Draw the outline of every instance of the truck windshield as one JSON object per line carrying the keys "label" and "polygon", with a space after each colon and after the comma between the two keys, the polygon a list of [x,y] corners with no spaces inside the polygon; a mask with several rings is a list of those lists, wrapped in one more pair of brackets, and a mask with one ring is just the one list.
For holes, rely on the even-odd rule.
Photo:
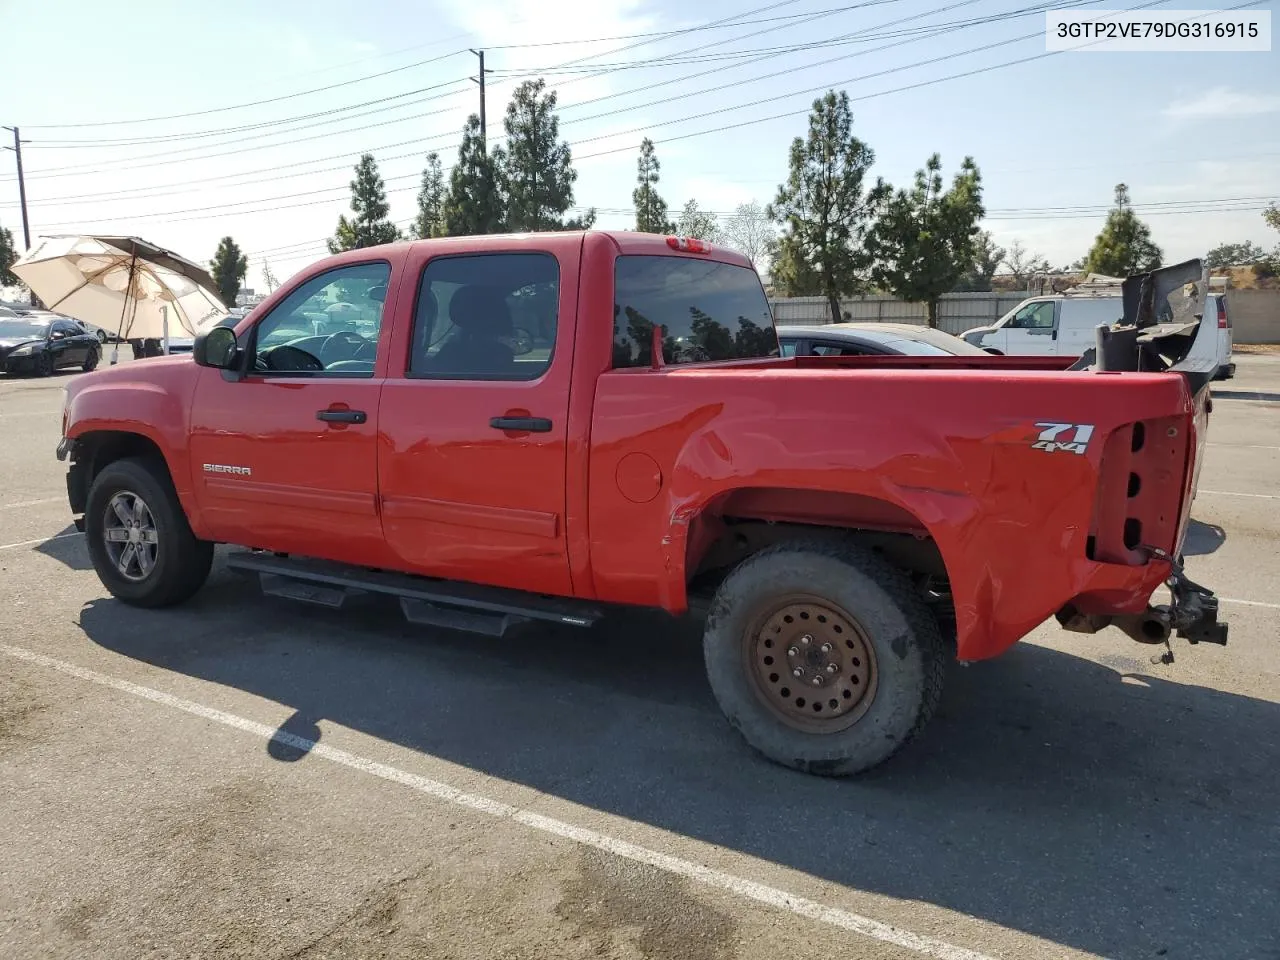
{"label": "truck windshield", "polygon": [[749,268],[690,257],[627,255],[616,260],[613,364],[615,368],[650,365],[654,325],[663,327],[663,357],[667,364],[778,357],[779,347],[769,306],[757,274]]}

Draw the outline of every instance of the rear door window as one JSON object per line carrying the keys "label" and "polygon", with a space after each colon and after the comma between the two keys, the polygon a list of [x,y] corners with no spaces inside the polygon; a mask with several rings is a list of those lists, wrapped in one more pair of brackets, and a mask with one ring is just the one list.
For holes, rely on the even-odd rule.
{"label": "rear door window", "polygon": [[663,357],[666,364],[679,364],[779,357],[779,345],[768,303],[757,274],[746,267],[689,257],[626,255],[616,260],[613,362],[615,369],[651,364],[654,326],[661,327]]}

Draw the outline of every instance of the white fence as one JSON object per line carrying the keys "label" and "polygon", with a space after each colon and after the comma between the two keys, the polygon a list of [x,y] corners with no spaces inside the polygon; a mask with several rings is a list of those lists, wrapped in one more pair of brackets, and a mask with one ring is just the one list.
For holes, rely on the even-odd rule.
{"label": "white fence", "polygon": [[[994,322],[1031,294],[1024,292],[985,292],[981,293],[954,293],[943,295],[938,305],[938,327],[948,333],[958,334],[970,328]],[[860,322],[892,322],[925,325],[927,321],[927,306],[922,303],[909,303],[890,296],[875,295],[840,300],[841,310],[845,320]],[[776,298],[770,302],[776,324],[810,324],[831,322],[828,301],[822,297]]]}

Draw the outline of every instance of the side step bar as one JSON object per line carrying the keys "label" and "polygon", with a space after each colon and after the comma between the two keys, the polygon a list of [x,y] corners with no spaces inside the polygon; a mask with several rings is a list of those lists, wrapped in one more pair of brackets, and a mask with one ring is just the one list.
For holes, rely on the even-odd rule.
{"label": "side step bar", "polygon": [[263,593],[337,609],[351,597],[374,593],[398,597],[405,619],[416,624],[440,627],[499,637],[518,624],[539,620],[589,628],[605,614],[603,608],[583,602],[486,586],[373,570],[307,558],[286,557],[262,551],[232,552],[227,561],[229,569],[258,575]]}

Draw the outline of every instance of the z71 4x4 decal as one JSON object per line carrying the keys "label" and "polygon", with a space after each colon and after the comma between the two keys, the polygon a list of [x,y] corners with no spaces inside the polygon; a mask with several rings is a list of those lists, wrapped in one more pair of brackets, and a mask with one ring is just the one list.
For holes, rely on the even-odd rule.
{"label": "z71 4x4 decal", "polygon": [[1077,424],[1050,422],[1038,422],[1034,425],[1041,430],[1032,448],[1050,452],[1063,451],[1083,455],[1086,451],[1094,429],[1093,424]]}

